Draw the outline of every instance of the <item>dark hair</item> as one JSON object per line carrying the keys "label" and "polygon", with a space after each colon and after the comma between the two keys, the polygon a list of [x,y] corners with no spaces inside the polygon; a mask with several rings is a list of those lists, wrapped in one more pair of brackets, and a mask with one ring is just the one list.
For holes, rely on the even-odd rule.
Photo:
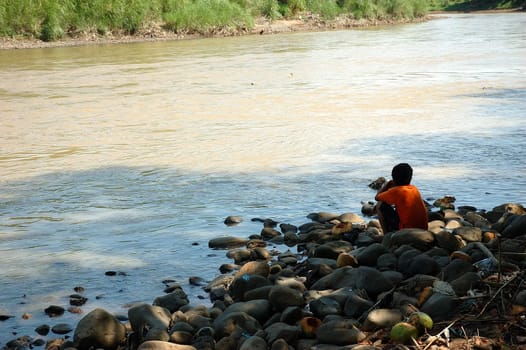
{"label": "dark hair", "polygon": [[392,172],[392,176],[393,180],[396,185],[406,185],[410,184],[412,178],[413,170],[409,164],[405,163],[400,163],[393,167]]}

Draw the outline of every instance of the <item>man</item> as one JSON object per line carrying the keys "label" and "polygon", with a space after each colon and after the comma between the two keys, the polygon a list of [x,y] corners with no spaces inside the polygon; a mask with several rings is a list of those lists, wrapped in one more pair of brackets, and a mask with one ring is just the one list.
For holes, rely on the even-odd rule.
{"label": "man", "polygon": [[426,207],[416,186],[410,184],[413,171],[410,165],[406,163],[401,163],[392,168],[392,179],[384,184],[379,190],[375,198],[378,202],[376,206],[376,211],[383,230],[384,234],[390,232],[405,228],[413,228],[428,229],[428,219]]}

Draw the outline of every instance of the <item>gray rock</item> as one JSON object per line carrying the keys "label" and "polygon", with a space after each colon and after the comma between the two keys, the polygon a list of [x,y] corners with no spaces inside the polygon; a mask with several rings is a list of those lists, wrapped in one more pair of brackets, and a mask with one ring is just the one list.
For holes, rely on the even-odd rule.
{"label": "gray rock", "polygon": [[434,321],[434,322],[438,322],[450,319],[454,315],[456,307],[458,306],[458,302],[455,297],[438,293],[433,293],[424,303],[419,310],[429,315]]}
{"label": "gray rock", "polygon": [[329,297],[324,296],[314,300],[309,303],[309,309],[313,314],[316,318],[323,319],[328,315],[339,315],[342,313],[342,309],[339,303],[335,300]]}
{"label": "gray rock", "polygon": [[476,227],[467,227],[463,226],[465,227],[460,227],[456,228],[453,232],[455,235],[459,235],[464,241],[469,242],[478,242],[482,241],[482,231],[480,228]]}
{"label": "gray rock", "polygon": [[450,282],[451,286],[455,292],[456,296],[465,296],[470,289],[478,289],[482,282],[482,280],[478,273],[474,272],[468,272],[454,280]]}
{"label": "gray rock", "polygon": [[504,229],[502,232],[503,237],[515,237],[523,235],[526,235],[526,215],[522,214],[524,215],[516,215],[511,218],[508,220],[508,224]]}
{"label": "gray rock", "polygon": [[398,259],[393,253],[389,252],[386,253],[379,256],[376,262],[376,265],[377,269],[381,271],[390,270],[396,269],[398,263]]}
{"label": "gray rock", "polygon": [[159,306],[165,308],[171,312],[177,311],[181,307],[189,304],[189,300],[187,295],[182,288],[178,288],[168,294],[155,298],[152,305]]}
{"label": "gray rock", "polygon": [[118,348],[125,340],[126,335],[125,328],[113,315],[102,309],[94,309],[80,320],[78,323],[74,333],[73,340],[76,348],[80,350],[87,350],[91,348],[102,348],[110,350]]}
{"label": "gray rock", "polygon": [[360,265],[371,266],[375,266],[379,257],[384,254],[388,252],[386,247],[379,243],[374,243],[361,250],[355,255]]}
{"label": "gray rock", "polygon": [[347,320],[337,320],[325,322],[318,328],[317,333],[318,342],[322,344],[330,344],[342,346],[343,345],[355,344],[366,338],[366,335],[356,327],[357,325],[356,321],[345,319]]}
{"label": "gray rock", "polygon": [[165,341],[161,341],[151,340],[150,341],[146,341],[141,344],[137,349],[138,350],[197,350],[194,346],[188,345],[176,344]]}
{"label": "gray rock", "polygon": [[249,291],[260,287],[267,286],[272,284],[269,279],[259,275],[253,275],[245,274],[243,275],[237,275],[233,280],[230,286],[229,290],[232,297],[235,301],[241,301],[245,300],[245,293]]}
{"label": "gray rock", "polygon": [[393,309],[376,309],[369,312],[363,326],[364,330],[369,331],[375,330],[383,328],[389,328],[393,326],[397,323],[402,321],[403,316],[399,310]]}
{"label": "gray rock", "polygon": [[212,239],[209,242],[209,248],[214,249],[228,249],[236,247],[240,247],[245,246],[249,239],[245,239],[237,237],[228,236],[226,237],[220,237]]}
{"label": "gray rock", "polygon": [[60,323],[55,325],[51,328],[51,331],[56,334],[63,335],[69,333],[73,330],[73,327],[70,325],[66,323]]}
{"label": "gray rock", "polygon": [[355,293],[353,293],[346,301],[343,309],[343,313],[347,316],[355,318],[359,318],[362,314],[369,310],[374,304],[373,302],[369,300],[362,297]]}
{"label": "gray rock", "polygon": [[282,311],[288,307],[293,306],[303,306],[305,303],[302,292],[296,289],[285,286],[279,285],[275,285],[271,290],[269,294],[269,300],[273,307],[278,311]]}
{"label": "gray rock", "polygon": [[434,234],[429,231],[421,229],[404,229],[385,235],[382,243],[388,248],[397,247],[403,245],[409,245],[417,249],[424,251],[432,247],[435,242]]}
{"label": "gray rock", "polygon": [[373,268],[362,266],[355,268],[346,266],[336,270],[332,273],[320,279],[311,286],[311,289],[317,290],[334,289],[344,288],[346,287],[354,289],[363,289],[373,298],[382,292],[389,290],[393,287],[392,282],[387,279],[381,272]]}
{"label": "gray rock", "polygon": [[236,276],[239,276],[244,274],[255,275],[259,275],[267,278],[270,272],[270,268],[267,262],[265,261],[251,261],[246,263],[245,263],[236,274]]}
{"label": "gray rock", "polygon": [[240,216],[227,216],[229,217],[225,218],[224,223],[225,224],[229,226],[238,224],[242,222],[243,222],[243,218]]}
{"label": "gray rock", "polygon": [[466,244],[460,239],[460,237],[453,234],[448,231],[444,230],[435,234],[435,237],[438,247],[442,248],[451,253],[452,252],[458,250]]}
{"label": "gray rock", "polygon": [[265,350],[267,349],[267,345],[266,340],[258,336],[251,336],[244,341],[239,349],[240,350]]}
{"label": "gray rock", "polygon": [[[128,317],[133,331],[141,337],[146,333],[144,339],[153,340],[167,340],[168,336],[168,328],[171,322],[171,314],[169,310],[163,307],[159,306],[144,304],[140,304],[133,307],[128,310]],[[140,343],[143,339],[139,338]]]}
{"label": "gray rock", "polygon": [[213,324],[213,328],[216,330],[217,338],[220,338],[228,336],[237,329],[245,330],[250,335],[254,334],[257,330],[261,329],[261,326],[257,320],[253,317],[244,312],[230,312],[228,313],[224,313],[214,320]]}
{"label": "gray rock", "polygon": [[243,302],[237,302],[229,306],[223,311],[223,315],[234,312],[243,312],[256,319],[260,324],[264,324],[272,314],[272,307],[269,301],[264,299],[259,299]]}
{"label": "gray rock", "polygon": [[271,344],[275,342],[276,340],[280,339],[284,339],[288,343],[293,343],[300,338],[302,333],[300,327],[295,325],[289,325],[285,323],[280,322],[276,322],[265,328],[266,338],[267,342]]}
{"label": "gray rock", "polygon": [[460,277],[466,273],[474,271],[474,268],[472,264],[461,259],[454,259],[446,266],[442,270],[443,280],[449,282],[454,280]]}

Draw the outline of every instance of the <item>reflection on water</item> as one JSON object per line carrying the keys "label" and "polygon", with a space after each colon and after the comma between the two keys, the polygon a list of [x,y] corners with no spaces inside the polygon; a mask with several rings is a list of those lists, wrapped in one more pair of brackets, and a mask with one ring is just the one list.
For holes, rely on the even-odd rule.
{"label": "reflection on water", "polygon": [[[506,201],[524,202],[526,184],[522,150],[526,149],[525,95],[526,87],[526,14],[457,15],[418,24],[376,29],[186,41],[49,49],[0,51],[0,258],[2,286],[0,313],[16,315],[0,331],[0,341],[11,339],[12,333],[33,334],[34,327],[44,322],[42,310],[50,304],[66,305],[73,286],[85,286],[89,300],[83,311],[98,307],[125,314],[125,304],[136,301],[150,302],[163,291],[162,279],[174,278],[195,298],[204,291],[187,283],[189,276],[213,277],[218,265],[227,261],[223,252],[208,251],[208,239],[225,234],[248,236],[262,229],[251,217],[267,217],[300,225],[310,211],[360,212],[360,201],[374,198],[367,184],[379,176],[388,176],[394,163],[405,160],[415,166],[415,181],[427,199],[453,193],[459,202],[489,209]],[[222,220],[232,214],[246,218],[240,226],[226,228]],[[58,321],[76,323],[81,315],[66,314]],[[104,275],[108,269],[126,273],[112,278]],[[33,314],[32,320],[20,320],[24,311]]]}

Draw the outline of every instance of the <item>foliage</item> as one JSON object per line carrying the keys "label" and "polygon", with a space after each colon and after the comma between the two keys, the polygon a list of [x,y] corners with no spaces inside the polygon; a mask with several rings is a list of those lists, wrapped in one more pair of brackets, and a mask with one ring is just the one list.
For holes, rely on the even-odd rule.
{"label": "foliage", "polygon": [[67,34],[73,34],[81,32],[96,32],[100,34],[115,32],[134,34],[143,27],[153,23],[164,24],[166,28],[176,31],[191,31],[207,33],[220,29],[238,29],[252,27],[256,17],[264,17],[272,20],[292,17],[308,13],[329,19],[344,15],[358,19],[391,19],[414,18],[424,16],[429,10],[459,10],[464,11],[486,9],[494,9],[524,6],[526,0],[338,0],[88,0],[0,0],[0,36],[9,36],[22,35],[38,37],[44,40],[57,40]]}

